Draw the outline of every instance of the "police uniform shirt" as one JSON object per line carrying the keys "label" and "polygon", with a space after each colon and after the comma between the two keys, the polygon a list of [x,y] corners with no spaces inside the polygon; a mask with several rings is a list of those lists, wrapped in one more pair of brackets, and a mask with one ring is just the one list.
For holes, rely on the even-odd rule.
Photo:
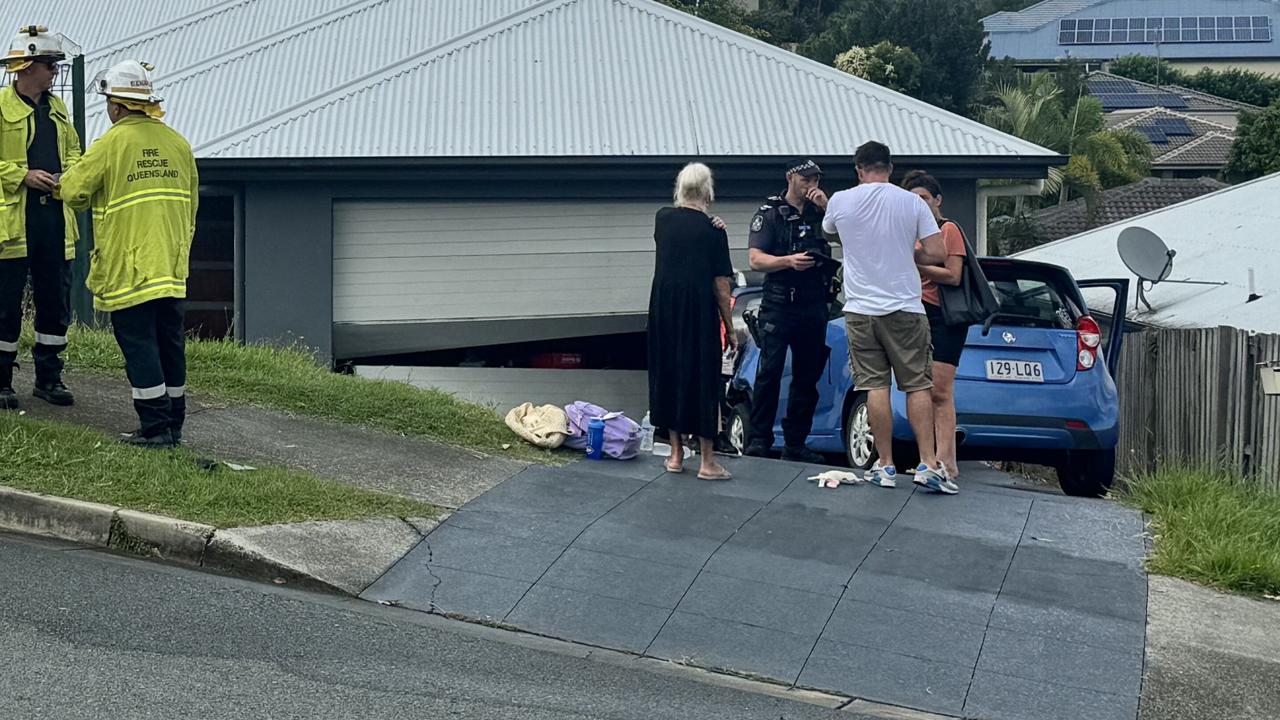
{"label": "police uniform shirt", "polygon": [[[806,252],[812,252],[830,256],[830,246],[822,234],[823,209],[806,200],[802,209],[798,210],[787,202],[784,196],[776,195],[767,199],[755,214],[751,222],[748,246],[777,257]],[[822,274],[813,270],[801,271],[786,269],[769,273],[767,282],[793,287],[804,287],[812,283],[815,291],[825,292]]]}

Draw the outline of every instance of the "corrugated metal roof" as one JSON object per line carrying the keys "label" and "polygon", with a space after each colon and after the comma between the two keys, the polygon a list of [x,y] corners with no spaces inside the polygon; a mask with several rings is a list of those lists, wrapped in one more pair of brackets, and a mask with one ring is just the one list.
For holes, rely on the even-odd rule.
{"label": "corrugated metal roof", "polygon": [[252,4],[255,0],[166,0],[162,2],[135,0],[94,3],[87,0],[7,0],[3,15],[6,25],[0,27],[0,39],[6,48],[20,26],[31,24],[45,25],[52,31],[64,34],[87,50],[103,48],[125,39],[157,34],[171,27],[179,26],[203,15],[238,6]]}
{"label": "corrugated metal roof", "polygon": [[[1280,203],[1274,202],[1280,191],[1280,173],[1249,182],[1016,254],[1020,258],[1066,266],[1077,278],[1106,277],[1133,277],[1119,257],[1116,245],[1121,230],[1135,225],[1156,232],[1177,255],[1170,278],[1227,282],[1224,286],[1160,283],[1146,293],[1154,311],[1129,311],[1131,319],[1163,327],[1211,327],[1226,325],[1258,332],[1280,333],[1280,253],[1275,252],[1275,233],[1280,224]],[[1249,303],[1248,270],[1254,269],[1256,291],[1262,298]]]}
{"label": "corrugated metal roof", "polygon": [[[371,68],[395,67],[404,58],[425,47],[431,47],[534,4],[538,0],[437,1],[425,4],[419,0],[311,0],[313,14],[300,22],[296,13],[270,19],[277,22],[264,22],[254,37],[205,44],[202,57],[176,71],[156,76],[169,113],[166,119],[198,146],[220,136],[256,127],[263,119],[295,109],[313,98],[366,76]],[[107,125],[101,101],[91,106],[90,135],[100,134]],[[161,48],[148,48],[149,56],[167,58]],[[211,101],[218,101],[216,111],[210,111]],[[320,154],[324,148],[316,146],[312,154]],[[380,120],[399,122],[391,116]],[[260,3],[280,7],[279,2]],[[361,126],[370,119],[359,119]]]}
{"label": "corrugated metal roof", "polygon": [[[296,157],[313,155],[317,146],[333,157],[397,155],[415,157],[587,156],[766,156],[798,153],[845,155],[866,139],[881,139],[903,155],[1052,157],[1050,151],[876,85],[647,0],[556,0],[539,4],[491,26],[409,58],[245,130],[194,143],[200,153],[213,157]],[[806,124],[800,132],[794,98],[812,98],[824,121]]]}
{"label": "corrugated metal roof", "polygon": [[1003,32],[1032,30],[1077,12],[1110,0],[1045,0],[1017,12],[999,12],[982,19],[986,32]]}
{"label": "corrugated metal roof", "polygon": [[[774,156],[800,153],[846,155],[867,138],[885,141],[900,155],[1053,158],[1051,151],[649,0],[178,0],[161,4],[145,0],[113,0],[109,11],[95,12],[94,2],[23,1],[24,10],[85,46],[91,74],[127,56],[156,63],[158,92],[166,98],[167,121],[191,140],[199,158],[644,156]],[[801,127],[793,98],[811,98],[821,119]],[[90,138],[106,130],[101,101],[90,101]]]}

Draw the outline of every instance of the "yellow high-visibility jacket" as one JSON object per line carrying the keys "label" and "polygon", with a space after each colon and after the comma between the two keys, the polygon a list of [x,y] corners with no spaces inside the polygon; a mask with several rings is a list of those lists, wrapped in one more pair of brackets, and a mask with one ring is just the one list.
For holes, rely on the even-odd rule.
{"label": "yellow high-visibility jacket", "polygon": [[[14,86],[10,85],[0,89],[0,260],[23,258],[27,255],[26,215],[27,189],[23,182],[28,172],[27,153],[35,134],[34,109],[21,98]],[[79,138],[72,124],[65,103],[56,96],[50,96],[50,115],[56,127],[63,172],[74,166],[81,156]],[[70,260],[75,257],[75,247],[79,234],[74,210],[64,205],[65,233],[65,259]]]}
{"label": "yellow high-visibility jacket", "polygon": [[190,145],[180,134],[160,121],[141,115],[130,115],[118,121],[88,148],[78,164],[62,175],[57,195],[76,211],[92,206],[95,244],[86,285],[94,297],[94,308],[109,313],[160,298],[184,298],[198,203],[198,174]]}

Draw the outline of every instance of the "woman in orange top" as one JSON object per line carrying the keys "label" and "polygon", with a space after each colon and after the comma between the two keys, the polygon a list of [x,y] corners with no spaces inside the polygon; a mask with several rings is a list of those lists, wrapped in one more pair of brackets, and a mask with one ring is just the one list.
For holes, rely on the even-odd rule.
{"label": "woman in orange top", "polygon": [[963,233],[955,223],[944,219],[941,213],[943,196],[940,183],[928,173],[917,170],[907,174],[903,181],[903,187],[921,197],[931,209],[940,227],[947,252],[945,263],[940,266],[919,266],[922,283],[922,298],[931,329],[933,352],[933,386],[931,391],[935,420],[936,453],[948,482],[954,483],[959,474],[956,458],[956,413],[954,401],[954,386],[957,369],[968,331],[967,326],[950,326],[943,323],[938,284],[959,285],[966,251]]}

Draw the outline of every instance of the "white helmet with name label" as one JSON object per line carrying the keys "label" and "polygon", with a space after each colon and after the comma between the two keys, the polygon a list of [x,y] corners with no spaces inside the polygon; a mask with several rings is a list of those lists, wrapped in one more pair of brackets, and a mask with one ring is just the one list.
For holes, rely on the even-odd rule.
{"label": "white helmet with name label", "polygon": [[97,93],[104,96],[148,105],[160,103],[163,99],[155,94],[149,72],[155,69],[152,65],[134,60],[125,60],[95,75],[91,86]]}

